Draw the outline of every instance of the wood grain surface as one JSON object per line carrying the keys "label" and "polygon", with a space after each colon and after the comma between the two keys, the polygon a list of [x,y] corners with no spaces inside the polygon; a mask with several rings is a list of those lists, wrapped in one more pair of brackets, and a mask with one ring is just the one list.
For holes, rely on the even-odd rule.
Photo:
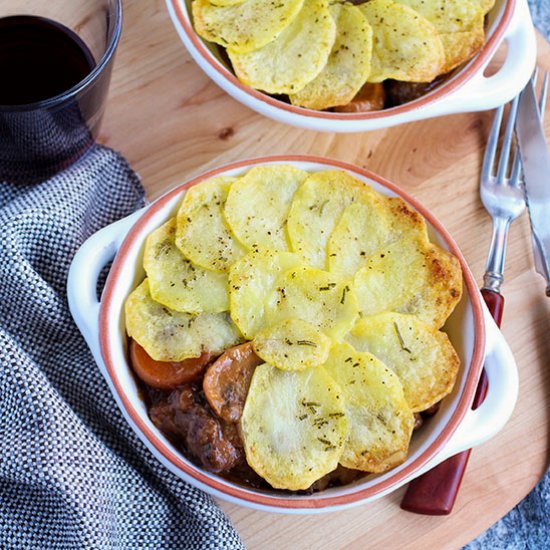
{"label": "wood grain surface", "polygon": [[[478,197],[478,182],[483,151],[492,117],[490,112],[449,116],[371,133],[340,135],[302,130],[271,121],[242,106],[213,84],[192,60],[177,37],[162,0],[124,0],[124,33],[118,52],[101,141],[123,153],[140,174],[150,199],[156,198],[171,187],[203,171],[235,160],[270,154],[318,154],[365,166],[403,187],[431,209],[457,240],[476,278],[481,284],[491,231],[490,220]],[[271,549],[457,548],[470,541],[503,516],[531,490],[548,467],[550,446],[550,300],[544,297],[544,281],[534,272],[527,216],[520,218],[511,229],[503,292],[506,299],[502,329],[517,359],[520,378],[520,398],[510,423],[494,439],[474,450],[453,514],[447,517],[423,517],[402,511],[399,507],[404,488],[373,503],[347,511],[317,516],[286,516],[255,511],[221,502],[249,549]],[[539,65],[550,69],[550,46],[539,36]],[[546,115],[546,135],[550,137],[550,116]]]}

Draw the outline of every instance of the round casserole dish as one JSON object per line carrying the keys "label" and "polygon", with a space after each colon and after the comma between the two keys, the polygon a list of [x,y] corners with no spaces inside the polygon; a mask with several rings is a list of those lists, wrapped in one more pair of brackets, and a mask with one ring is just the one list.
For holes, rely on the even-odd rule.
{"label": "round casserole dish", "polygon": [[[512,99],[526,84],[534,70],[536,58],[536,43],[527,0],[496,0],[495,6],[490,12],[486,43],[477,55],[434,90],[413,101],[399,106],[378,111],[359,113],[342,113],[312,110],[293,106],[243,84],[236,77],[222,58],[216,44],[210,44],[197,35],[192,24],[190,0],[166,0],[169,12],[180,38],[194,60],[213,81],[235,99],[254,110],[277,121],[308,129],[331,132],[353,132],[374,130],[423,119],[450,114],[491,109]],[[504,40],[508,47],[506,60],[497,73],[490,77],[484,76],[485,69]]]}
{"label": "round casserole dish", "polygon": [[[486,309],[474,279],[454,240],[431,213],[395,185],[367,171],[339,161],[315,157],[285,156],[264,158],[238,162],[208,172],[176,187],[152,204],[130,216],[103,229],[88,239],[75,256],[69,273],[68,294],[71,311],[118,403],[130,425],[161,463],[185,481],[215,496],[253,508],[286,513],[309,513],[342,509],[378,498],[403,485],[446,458],[489,439],[502,428],[510,416],[517,398],[518,384],[516,366],[510,350]],[[428,224],[431,240],[456,255],[461,262],[464,284],[463,298],[444,327],[461,359],[461,367],[453,393],[445,398],[439,411],[412,439],[409,456],[403,464],[381,475],[368,475],[352,484],[319,492],[312,495],[291,495],[276,491],[255,490],[238,485],[198,467],[181,454],[151,422],[128,361],[124,314],[124,303],[128,295],[143,278],[142,257],[146,237],[175,213],[187,189],[211,177],[221,175],[240,175],[254,165],[276,163],[292,164],[301,169],[312,171],[335,169],[345,170],[382,193],[391,196],[400,196],[424,216]],[[483,405],[474,411],[470,409],[484,360],[489,380],[489,393]],[[97,298],[96,287],[101,270],[115,257],[100,303]]]}

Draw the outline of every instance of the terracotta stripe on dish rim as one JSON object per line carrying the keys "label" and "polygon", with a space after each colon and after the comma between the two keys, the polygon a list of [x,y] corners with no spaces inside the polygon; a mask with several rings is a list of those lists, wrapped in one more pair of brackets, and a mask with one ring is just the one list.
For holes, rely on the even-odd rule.
{"label": "terracotta stripe on dish rim", "polygon": [[170,0],[173,9],[179,22],[189,39],[205,61],[225,79],[245,93],[273,107],[298,115],[307,117],[334,120],[365,120],[382,118],[388,116],[397,115],[421,108],[428,104],[447,96],[460,88],[479,70],[489,61],[496,51],[505,32],[512,18],[517,0],[508,0],[498,25],[470,65],[439,87],[415,100],[402,105],[382,110],[365,113],[339,113],[313,110],[297,107],[274,98],[241,83],[233,73],[224,67],[221,63],[214,59],[202,40],[195,32],[191,24],[187,21],[182,7],[184,0]]}
{"label": "terracotta stripe on dish rim", "polygon": [[[239,499],[260,505],[286,509],[306,508],[313,509],[344,505],[378,495],[407,478],[420,469],[438,453],[453,434],[469,409],[475,393],[483,364],[485,345],[485,328],[480,294],[476,283],[458,246],[440,222],[415,199],[396,185],[369,171],[341,161],[314,156],[288,155],[259,158],[235,162],[209,171],[178,186],[154,202],[129,231],[118,252],[110,270],[102,297],[99,319],[100,350],[108,372],[124,408],[141,431],[160,454],[177,468],[210,488]],[[117,374],[110,347],[108,335],[113,330],[117,331],[118,327],[111,324],[112,298],[116,282],[124,273],[124,264],[133,240],[143,231],[150,217],[162,210],[168,202],[184,190],[205,180],[231,170],[271,162],[304,162],[315,163],[328,167],[340,169],[369,178],[399,195],[425,217],[440,235],[450,250],[460,261],[465,287],[471,302],[474,318],[474,348],[468,376],[459,402],[448,423],[435,441],[419,457],[393,476],[373,486],[346,495],[295,499],[277,497],[242,489],[212,474],[206,474],[198,468],[183,461],[182,457],[165,445],[145,423],[126,395]]]}

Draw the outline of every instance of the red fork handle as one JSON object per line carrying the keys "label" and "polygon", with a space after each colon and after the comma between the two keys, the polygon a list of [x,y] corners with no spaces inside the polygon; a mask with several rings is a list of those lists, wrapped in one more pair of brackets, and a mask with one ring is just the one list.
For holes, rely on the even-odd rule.
{"label": "red fork handle", "polygon": [[[465,472],[471,451],[469,449],[449,458],[414,480],[410,483],[401,504],[402,509],[418,514],[433,515],[447,515],[451,513]],[[504,296],[492,290],[482,289],[481,293],[496,324],[500,327],[504,304]],[[485,399],[488,387],[488,381],[484,370],[482,371],[472,408],[477,409]]]}

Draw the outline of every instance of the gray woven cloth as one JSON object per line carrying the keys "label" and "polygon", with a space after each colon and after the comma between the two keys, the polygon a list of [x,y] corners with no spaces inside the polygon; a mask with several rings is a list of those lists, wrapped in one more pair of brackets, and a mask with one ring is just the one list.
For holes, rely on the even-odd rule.
{"label": "gray woven cloth", "polygon": [[217,549],[243,548],[242,542],[223,513],[206,494],[186,484],[161,466],[128,427],[70,315],[66,298],[66,279],[72,257],[84,240],[99,229],[144,205],[144,193],[138,178],[119,154],[97,145],[73,167],[35,186],[0,182],[0,386],[0,549],[162,548]]}
{"label": "gray woven cloth", "polygon": [[550,40],[550,0],[528,0],[534,24],[547,40]]}
{"label": "gray woven cloth", "polygon": [[[532,492],[506,516],[474,541],[465,547],[468,550],[483,550],[487,549],[498,550],[543,550],[550,549],[550,473],[547,473]],[[529,0],[533,20],[539,31],[550,41],[550,0]]]}

